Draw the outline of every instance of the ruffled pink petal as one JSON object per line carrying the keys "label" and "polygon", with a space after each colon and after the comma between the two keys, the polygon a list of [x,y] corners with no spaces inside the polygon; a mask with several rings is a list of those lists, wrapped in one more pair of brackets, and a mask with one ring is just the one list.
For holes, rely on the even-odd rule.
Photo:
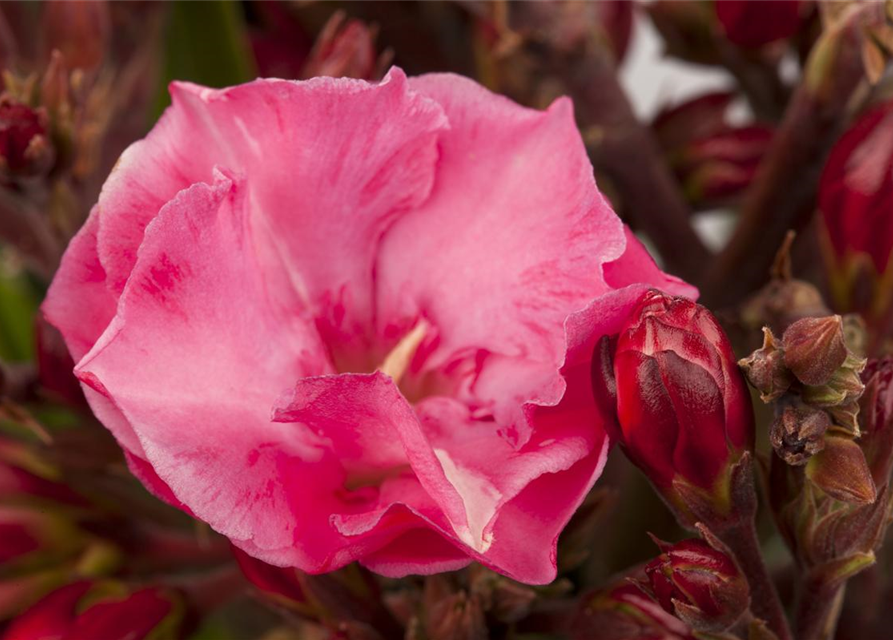
{"label": "ruffled pink petal", "polygon": [[628,227],[624,226],[626,241],[626,248],[621,257],[604,265],[604,274],[606,282],[613,288],[618,289],[630,285],[642,283],[648,284],[668,294],[683,296],[696,301],[698,294],[698,289],[674,276],[665,273],[660,270],[652,257]]}
{"label": "ruffled pink petal", "polygon": [[397,538],[393,542],[361,559],[361,563],[371,570],[386,577],[399,578],[409,575],[426,575],[459,570],[469,565],[473,561],[469,556],[439,534],[429,529],[418,527]]}
{"label": "ruffled pink petal", "polygon": [[[97,233],[99,221],[99,210],[97,206],[91,213],[87,221],[69,245],[56,276],[52,282],[42,307],[46,319],[60,331],[74,361],[80,360],[90,349],[106,328],[115,314],[116,298],[107,288],[105,271],[99,261],[97,250]],[[112,433],[124,449],[142,455],[142,447],[128,422],[112,402],[92,389],[84,387],[85,396],[94,413]]]}
{"label": "ruffled pink petal", "polygon": [[[325,541],[326,532],[315,531],[295,514],[308,501],[313,509],[328,510],[326,500],[301,492],[301,486],[336,487],[343,478],[314,438],[270,422],[269,409],[277,396],[297,377],[328,372],[328,363],[314,331],[295,317],[282,317],[267,297],[254,256],[242,188],[221,174],[213,185],[197,184],[177,195],[149,226],[135,268],[122,294],[116,318],[75,370],[82,382],[111,399],[133,427],[142,444],[146,461],[175,497],[200,518],[235,541],[248,541],[262,549],[292,548],[299,537],[312,549],[317,538]],[[313,559],[297,558],[311,565]]]}
{"label": "ruffled pink petal", "polygon": [[116,299],[107,291],[105,271],[99,262],[97,251],[98,209],[94,208],[86,222],[68,246],[59,269],[48,291],[42,310],[48,321],[60,331],[75,362],[79,360],[92,346],[108,325],[115,313]]}
{"label": "ruffled pink petal", "polygon": [[313,317],[340,370],[372,370],[377,363],[370,350],[373,303],[373,269],[380,236],[398,216],[426,200],[435,176],[438,134],[447,128],[446,119],[438,104],[410,90],[404,73],[395,67],[378,85],[351,79],[319,78],[304,82],[265,80],[222,90],[212,90],[181,82],[171,87],[175,102],[198,135],[218,142],[217,163],[246,175],[262,259],[269,261],[266,280],[284,304]]}
{"label": "ruffled pink petal", "polygon": [[345,374],[298,380],[294,391],[281,398],[273,414],[275,421],[289,423],[316,434],[329,446],[345,472],[346,487],[342,494],[346,502],[355,504],[354,509],[332,516],[333,525],[344,535],[356,537],[384,528],[381,521],[403,516],[400,511],[392,512],[393,505],[406,506],[413,514],[438,521],[447,530],[467,530],[469,526],[462,490],[449,479],[416,414],[389,377],[381,373],[367,374]]}
{"label": "ruffled pink petal", "polygon": [[396,223],[383,240],[378,269],[378,293],[380,328],[421,313],[439,329],[438,353],[429,357],[434,363],[462,350],[483,348],[491,352],[559,366],[563,355],[563,323],[568,314],[585,306],[591,299],[607,289],[601,277],[601,263],[619,257],[625,245],[621,224],[595,187],[591,167],[575,124],[570,101],[561,98],[545,113],[524,108],[458,75],[427,75],[409,80],[413,89],[439,102],[449,119],[450,129],[441,135],[441,152],[436,182],[429,201]]}

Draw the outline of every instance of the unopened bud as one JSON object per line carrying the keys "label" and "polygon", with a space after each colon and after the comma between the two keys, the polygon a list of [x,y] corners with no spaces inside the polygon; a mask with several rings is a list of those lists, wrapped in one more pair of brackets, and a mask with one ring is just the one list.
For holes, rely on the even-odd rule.
{"label": "unopened bud", "polygon": [[0,99],[0,176],[7,180],[19,177],[32,177],[41,175],[51,168],[55,154],[48,137],[48,120],[45,111],[39,109],[35,110],[26,105],[5,97]]}
{"label": "unopened bud", "polygon": [[308,78],[317,76],[348,77],[364,79],[374,79],[382,72],[383,61],[378,58],[375,45],[376,29],[370,27],[358,20],[346,20],[344,12],[335,12],[325,25],[316,42],[304,67],[303,76]]}
{"label": "unopened bud", "polygon": [[638,587],[632,584],[627,583],[612,588],[597,591],[583,597],[579,608],[571,624],[571,637],[575,640],[590,640],[594,638],[601,640],[628,640],[632,639],[667,640],[694,640],[692,629],[677,617],[666,611],[656,602]]}
{"label": "unopened bud", "polygon": [[749,589],[747,581],[727,549],[711,536],[712,543],[705,540],[691,539],[675,544],[670,544],[654,538],[662,553],[644,567],[651,590],[658,601],[665,610],[676,615],[694,629],[699,631],[716,632],[726,630],[736,623],[749,607]]}
{"label": "unopened bud", "polygon": [[831,419],[827,412],[809,406],[794,400],[779,407],[781,412],[772,423],[769,436],[771,444],[776,452],[786,463],[796,466],[806,464],[810,458],[824,449],[825,433],[832,426]]}
{"label": "unopened bud", "polygon": [[788,390],[794,379],[793,375],[784,363],[784,352],[780,349],[772,332],[768,327],[763,327],[764,339],[763,346],[746,358],[740,360],[739,365],[743,370],[748,380],[761,394],[761,399],[766,403],[776,400]]}
{"label": "unopened bud", "polygon": [[[617,439],[630,459],[640,468],[688,526],[700,521],[715,523],[715,518],[731,512],[730,496],[735,494],[730,485],[737,475],[733,470],[753,447],[753,417],[750,399],[727,338],[717,322],[707,309],[686,299],[676,298],[654,291],[644,295],[618,336],[613,361],[613,383],[608,373],[611,369],[600,362],[593,362],[595,398],[611,396],[605,390],[616,384]],[[594,361],[606,356],[601,343],[594,354]],[[704,497],[695,508],[689,501],[696,494]]]}
{"label": "unopened bud", "polygon": [[784,363],[804,385],[819,386],[828,383],[833,375],[846,361],[848,351],[844,338],[842,317],[838,316],[831,316],[823,318],[805,318],[793,323],[783,334],[784,354]]}
{"label": "unopened bud", "polygon": [[856,442],[847,437],[827,435],[823,450],[810,459],[806,467],[806,477],[832,498],[843,501],[864,504],[873,503],[877,496],[877,491],[863,452]]}

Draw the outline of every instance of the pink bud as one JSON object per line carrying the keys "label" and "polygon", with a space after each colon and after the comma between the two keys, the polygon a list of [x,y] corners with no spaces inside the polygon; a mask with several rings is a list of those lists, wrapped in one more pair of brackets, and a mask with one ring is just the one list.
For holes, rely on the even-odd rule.
{"label": "pink bud", "polygon": [[318,76],[347,77],[366,79],[373,79],[378,74],[377,55],[375,45],[376,30],[357,20],[345,20],[344,12],[336,12],[325,25],[316,42],[304,67],[303,76],[308,78]]}

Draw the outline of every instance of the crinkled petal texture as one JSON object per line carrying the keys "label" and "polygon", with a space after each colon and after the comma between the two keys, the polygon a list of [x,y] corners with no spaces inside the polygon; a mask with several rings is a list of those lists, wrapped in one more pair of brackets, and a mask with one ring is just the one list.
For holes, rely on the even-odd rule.
{"label": "crinkled petal texture", "polygon": [[614,333],[646,287],[692,296],[693,289],[661,272],[599,194],[567,101],[561,99],[545,112],[527,110],[456,75],[433,75],[409,80],[396,68],[380,83],[327,79],[298,82],[263,80],[219,91],[175,83],[172,105],[147,138],[126,150],[85,226],[70,246],[43,310],[65,337],[92,408],[123,446],[133,473],[156,495],[207,522],[245,552],[271,564],[324,573],[356,560],[391,577],[456,569],[474,560],[526,583],[547,583],[555,577],[557,536],[602,470],[609,443],[591,397],[589,373],[593,345],[605,333]]}

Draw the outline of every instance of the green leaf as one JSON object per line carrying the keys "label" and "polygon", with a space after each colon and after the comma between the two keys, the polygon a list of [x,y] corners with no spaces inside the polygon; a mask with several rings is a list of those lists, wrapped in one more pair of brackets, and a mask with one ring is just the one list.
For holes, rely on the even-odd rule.
{"label": "green leaf", "polygon": [[155,105],[154,115],[156,119],[170,103],[168,84],[174,80],[186,80],[213,87],[224,87],[248,81],[256,77],[256,65],[247,39],[244,19],[240,3],[224,0],[214,0],[202,2],[176,0],[169,3],[169,14],[165,35],[163,71]]}
{"label": "green leaf", "polygon": [[30,361],[34,355],[34,321],[39,302],[38,297],[23,273],[10,273],[0,268],[0,359],[10,362]]}

